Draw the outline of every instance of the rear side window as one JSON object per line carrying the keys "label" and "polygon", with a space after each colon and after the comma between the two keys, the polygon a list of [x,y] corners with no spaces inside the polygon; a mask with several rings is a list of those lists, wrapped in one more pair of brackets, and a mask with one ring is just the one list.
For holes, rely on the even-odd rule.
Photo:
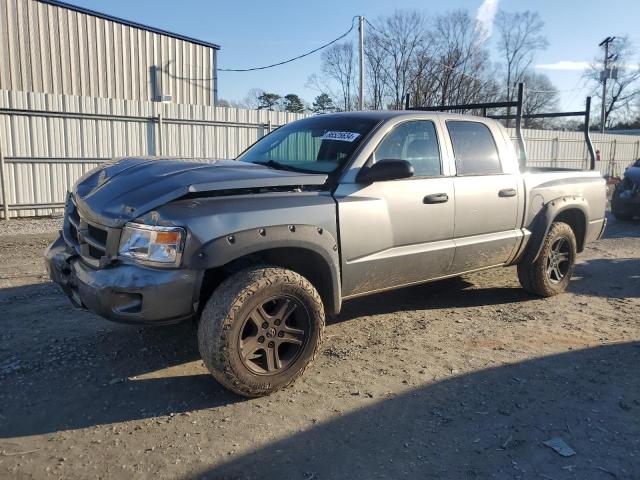
{"label": "rear side window", "polygon": [[461,121],[446,121],[454,152],[457,174],[460,175],[483,175],[498,174],[502,173],[500,161],[495,142],[490,130],[485,124],[477,122]]}

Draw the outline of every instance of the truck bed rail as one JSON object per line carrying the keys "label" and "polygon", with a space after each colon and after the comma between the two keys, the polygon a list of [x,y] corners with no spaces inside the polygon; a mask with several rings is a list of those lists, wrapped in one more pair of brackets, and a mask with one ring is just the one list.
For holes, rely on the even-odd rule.
{"label": "truck bed rail", "polygon": [[[595,170],[596,160],[595,152],[589,133],[590,122],[591,96],[586,97],[585,107],[584,111],[555,112],[528,114],[523,114],[524,90],[524,84],[519,82],[516,100],[512,101],[488,102],[451,105],[420,107],[409,107],[409,95],[405,96],[405,110],[432,111],[457,111],[482,110],[482,116],[498,120],[506,120],[515,119],[515,123],[519,162],[522,169],[526,168],[526,147],[522,130],[522,119],[573,117],[584,117],[584,135],[590,159],[590,170]],[[494,109],[497,108],[507,108],[507,114],[488,114],[488,109]],[[515,114],[510,114],[511,108],[515,108]]]}

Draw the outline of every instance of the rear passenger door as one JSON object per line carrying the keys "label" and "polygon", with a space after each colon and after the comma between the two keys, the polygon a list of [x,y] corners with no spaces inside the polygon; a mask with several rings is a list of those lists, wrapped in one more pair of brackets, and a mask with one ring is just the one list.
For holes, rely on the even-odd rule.
{"label": "rear passenger door", "polygon": [[454,234],[455,252],[449,273],[459,273],[485,267],[503,264],[509,260],[523,232],[517,226],[519,198],[522,193],[519,183],[520,177],[517,172],[507,172],[501,161],[496,139],[503,140],[497,131],[495,137],[489,125],[479,121],[463,120],[446,120],[446,125],[454,155],[456,172],[454,180],[455,200],[455,219]]}

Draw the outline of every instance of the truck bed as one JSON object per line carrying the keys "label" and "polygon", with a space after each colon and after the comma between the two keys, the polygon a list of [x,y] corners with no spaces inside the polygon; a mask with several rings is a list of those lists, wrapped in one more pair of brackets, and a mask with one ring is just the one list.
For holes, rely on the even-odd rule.
{"label": "truck bed", "polygon": [[534,168],[525,170],[522,174],[522,179],[526,197],[525,205],[524,224],[525,228],[529,228],[540,210],[547,204],[557,200],[561,201],[565,198],[579,197],[584,199],[584,205],[589,223],[594,225],[601,224],[605,216],[605,198],[606,183],[599,171],[549,168]]}

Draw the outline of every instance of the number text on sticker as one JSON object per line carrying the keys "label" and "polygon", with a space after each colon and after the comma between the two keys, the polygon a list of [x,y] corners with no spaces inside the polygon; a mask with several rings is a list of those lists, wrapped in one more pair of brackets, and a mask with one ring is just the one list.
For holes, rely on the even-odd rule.
{"label": "number text on sticker", "polygon": [[351,132],[331,131],[327,131],[322,138],[324,140],[336,140],[341,141],[352,142],[360,136],[360,134]]}

